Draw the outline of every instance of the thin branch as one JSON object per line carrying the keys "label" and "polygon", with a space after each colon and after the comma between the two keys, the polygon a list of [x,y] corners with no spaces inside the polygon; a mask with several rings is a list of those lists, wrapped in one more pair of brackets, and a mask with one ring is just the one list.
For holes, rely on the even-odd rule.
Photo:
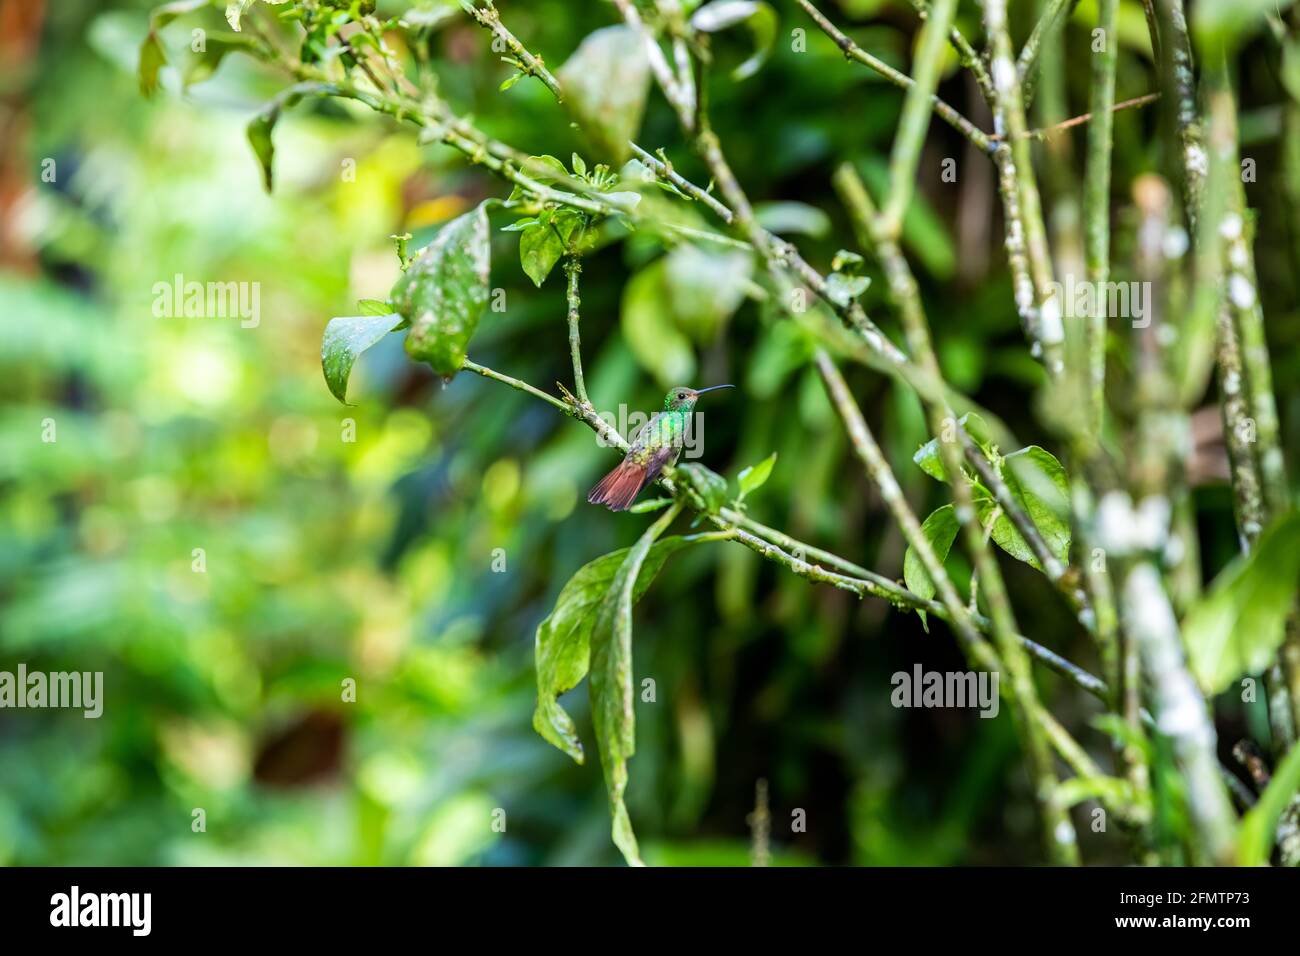
{"label": "thin branch", "polygon": [[563,91],[558,81],[544,65],[542,58],[534,55],[505,27],[492,0],[485,0],[486,6],[478,7],[475,0],[461,0],[461,6],[473,19],[496,37],[500,39],[521,66],[521,72],[539,80],[547,87],[558,102],[563,102]]}
{"label": "thin branch", "polygon": [[734,216],[731,210],[710,193],[681,176],[670,163],[651,154],[633,141],[631,148],[639,160],[659,177],[692,199],[706,205],[728,225],[733,224]]}
{"label": "thin branch", "polygon": [[[1095,112],[1091,111],[1047,127],[1030,130],[1025,134],[1025,138],[1037,141],[1045,141],[1059,133],[1086,123],[1093,119]],[[1108,111],[1113,114],[1127,109],[1138,108],[1156,102],[1160,97],[1159,92],[1154,92],[1113,104]]]}
{"label": "thin branch", "polygon": [[[983,59],[957,27],[952,25],[948,31],[949,41],[958,56],[959,62],[972,73],[985,101],[991,103],[993,96],[993,88],[992,81],[985,66]],[[912,5],[923,21],[930,15],[930,6],[927,0],[911,0]]]}
{"label": "thin branch", "polygon": [[567,318],[569,334],[569,342],[576,396],[579,402],[584,405],[590,405],[586,389],[582,365],[579,326],[580,312],[579,278],[582,268],[578,255],[571,254],[565,257],[564,265],[567,281],[566,295],[567,303]]}
{"label": "thin branch", "polygon": [[1006,0],[983,0],[984,20],[991,50],[991,70],[995,93],[993,108],[995,132],[1003,142],[999,144],[996,155],[1000,173],[999,182],[1007,222],[1006,246],[1016,285],[1016,303],[1031,343],[1031,352],[1042,362],[1051,378],[1064,371],[1063,352],[1064,330],[1060,304],[1053,295],[1054,279],[1037,186],[1034,176],[1023,101],[1008,31]]}
{"label": "thin branch", "polygon": [[[1118,0],[1099,0],[1097,29],[1102,31],[1104,47],[1100,53],[1094,52],[1091,88],[1091,113],[1095,118],[1089,127],[1084,192],[1084,206],[1087,278],[1095,290],[1104,288],[1109,276],[1111,154],[1113,139],[1113,115],[1119,38],[1117,32]],[[1088,427],[1093,435],[1101,435],[1104,412],[1106,325],[1106,307],[1103,301],[1094,301],[1092,315],[1088,317],[1087,333],[1084,337],[1087,344],[1087,375],[1079,377],[1087,381]]]}
{"label": "thin branch", "polygon": [[1077,4],[1079,0],[1047,0],[1044,10],[1017,58],[1016,69],[1026,105],[1032,102],[1036,85],[1035,78],[1039,56],[1046,40],[1067,18]]}
{"label": "thin branch", "polygon": [[[957,0],[935,0],[930,15],[922,29],[913,69],[915,75],[906,96],[890,156],[890,189],[882,214],[882,229],[895,239],[901,230],[903,218],[911,199],[918,165],[932,110],[940,101],[934,93],[938,83],[946,32],[955,14]],[[806,8],[812,6],[805,0],[799,0]]]}
{"label": "thin branch", "polygon": [[[808,0],[797,0],[821,30],[844,52],[845,56],[866,66],[901,89],[910,90],[915,84],[914,80],[865,51],[831,22]],[[965,137],[984,153],[991,154],[994,149],[989,137],[959,112],[942,100],[930,90],[927,94],[936,114]]]}

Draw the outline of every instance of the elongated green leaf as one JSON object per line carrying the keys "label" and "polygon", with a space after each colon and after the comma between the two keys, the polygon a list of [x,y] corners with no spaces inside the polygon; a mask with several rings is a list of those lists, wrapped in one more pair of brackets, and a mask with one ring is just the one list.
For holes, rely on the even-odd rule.
{"label": "elongated green leaf", "polygon": [[396,312],[380,315],[364,315],[333,318],[327,325],[322,341],[322,368],[329,390],[339,401],[346,404],[346,391],[351,370],[358,356],[396,328],[404,320]]}
{"label": "elongated green leaf", "polygon": [[151,97],[156,93],[159,83],[158,78],[160,70],[167,62],[165,53],[155,30],[150,30],[146,35],[139,52],[138,76],[140,92],[146,97]]}
{"label": "elongated green leaf", "polygon": [[[921,531],[933,549],[939,562],[943,563],[950,552],[959,527],[953,505],[949,504],[941,507],[930,514],[922,524]],[[909,590],[925,599],[934,598],[936,587],[919,556],[909,545],[904,558],[904,580]],[[928,632],[927,614],[923,611],[917,611]]]}
{"label": "elongated green leaf", "polygon": [[288,89],[268,104],[249,122],[246,133],[261,168],[265,187],[268,193],[272,191],[274,147],[272,137],[273,131],[284,109],[293,107],[305,96],[313,94],[329,94],[337,92],[337,87],[331,84],[315,83],[302,83]]}
{"label": "elongated green leaf", "polygon": [[422,250],[393,288],[391,298],[397,309],[412,324],[404,347],[413,360],[426,362],[443,376],[453,375],[464,365],[469,343],[486,308],[489,298],[490,243],[488,221],[484,205],[481,205],[446,224],[430,244]]}
{"label": "elongated green leaf", "polygon": [[1182,625],[1191,668],[1201,686],[1208,694],[1219,694],[1244,676],[1265,671],[1284,637],[1285,620],[1295,598],[1300,578],[1300,547],[1296,547],[1300,529],[1300,513],[1290,512],[1275,521],[1260,537],[1252,553],[1234,560],[1217,576],[1206,595],[1191,610]]}
{"label": "elongated green leaf", "polygon": [[640,127],[650,83],[649,65],[641,38],[631,29],[621,25],[599,29],[587,36],[557,74],[565,93],[565,103],[587,137],[604,157],[622,163],[630,153],[630,141],[636,138]]}
{"label": "elongated green leaf", "polygon": [[591,636],[591,660],[590,691],[595,731],[610,803],[613,840],[629,864],[641,865],[637,842],[623,801],[628,778],[627,763],[635,751],[635,729],[632,663],[632,610],[636,585],[642,566],[655,542],[679,512],[679,507],[673,507],[662,516],[638,539],[619,568],[599,607]]}
{"label": "elongated green leaf", "polygon": [[1300,746],[1292,746],[1291,750],[1275,770],[1268,785],[1253,808],[1247,812],[1241,823],[1238,834],[1239,864],[1243,866],[1262,866],[1268,863],[1279,819],[1300,789]]}
{"label": "elongated green leaf", "polygon": [[167,59],[159,37],[159,31],[168,24],[177,18],[207,5],[208,0],[174,0],[155,9],[150,16],[150,27],[140,48],[138,70],[140,90],[144,96],[151,97],[158,89],[158,75],[162,66],[166,65]]}
{"label": "elongated green leaf", "polygon": [[[564,586],[551,613],[539,624],[535,638],[535,657],[539,698],[533,719],[534,728],[545,739],[580,763],[584,762],[584,751],[572,719],[557,701],[558,697],[577,686],[588,673],[591,635],[597,609],[630,551],[625,548],[601,556],[580,568]],[[649,587],[669,556],[691,542],[676,536],[655,543],[646,556],[638,577],[633,600],[638,600]]]}
{"label": "elongated green leaf", "polygon": [[738,474],[737,478],[742,498],[752,492],[757,490],[767,481],[771,474],[777,459],[777,452],[773,453],[755,465],[747,467]]}

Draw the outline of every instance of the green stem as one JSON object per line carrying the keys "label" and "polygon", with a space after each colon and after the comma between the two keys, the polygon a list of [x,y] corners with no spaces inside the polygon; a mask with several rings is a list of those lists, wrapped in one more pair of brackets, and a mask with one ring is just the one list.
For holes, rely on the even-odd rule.
{"label": "green stem", "polygon": [[579,326],[580,313],[579,278],[581,271],[581,262],[578,256],[573,254],[566,256],[564,265],[567,281],[566,297],[567,301],[567,316],[570,350],[577,401],[584,405],[590,405],[586,389],[582,365]]}
{"label": "green stem", "polygon": [[[910,92],[919,87],[924,91],[918,96],[933,107],[934,112],[983,152],[990,155],[993,147],[988,135],[934,93],[935,80],[929,79],[924,83],[900,72],[864,50],[838,28],[808,0],[798,0],[800,5],[815,23],[841,50],[847,58],[866,66],[896,86]],[[941,6],[949,9],[939,9],[943,29],[939,32],[929,31],[934,37],[933,43],[941,43],[951,21],[955,2],[951,0],[941,0]],[[923,70],[937,72],[939,57],[933,53],[918,51],[917,60]],[[933,15],[927,8],[927,16]],[[905,113],[903,124],[907,121]]]}

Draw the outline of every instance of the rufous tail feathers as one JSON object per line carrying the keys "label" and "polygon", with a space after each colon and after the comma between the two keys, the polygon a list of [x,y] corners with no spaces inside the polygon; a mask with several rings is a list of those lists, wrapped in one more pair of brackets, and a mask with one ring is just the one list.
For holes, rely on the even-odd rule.
{"label": "rufous tail feathers", "polygon": [[591,489],[587,498],[589,503],[606,505],[611,511],[627,511],[647,481],[647,468],[625,459]]}

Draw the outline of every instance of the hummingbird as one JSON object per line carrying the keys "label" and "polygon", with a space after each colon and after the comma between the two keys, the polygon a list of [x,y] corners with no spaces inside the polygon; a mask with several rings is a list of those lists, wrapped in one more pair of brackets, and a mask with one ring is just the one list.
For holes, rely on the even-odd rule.
{"label": "hummingbird", "polygon": [[626,511],[641,490],[656,479],[664,467],[675,463],[683,447],[687,428],[697,400],[700,395],[713,390],[734,387],[728,384],[698,390],[678,385],[666,394],[662,410],[655,413],[637,434],[622,462],[592,488],[587,498],[589,503],[606,505],[611,511]]}

